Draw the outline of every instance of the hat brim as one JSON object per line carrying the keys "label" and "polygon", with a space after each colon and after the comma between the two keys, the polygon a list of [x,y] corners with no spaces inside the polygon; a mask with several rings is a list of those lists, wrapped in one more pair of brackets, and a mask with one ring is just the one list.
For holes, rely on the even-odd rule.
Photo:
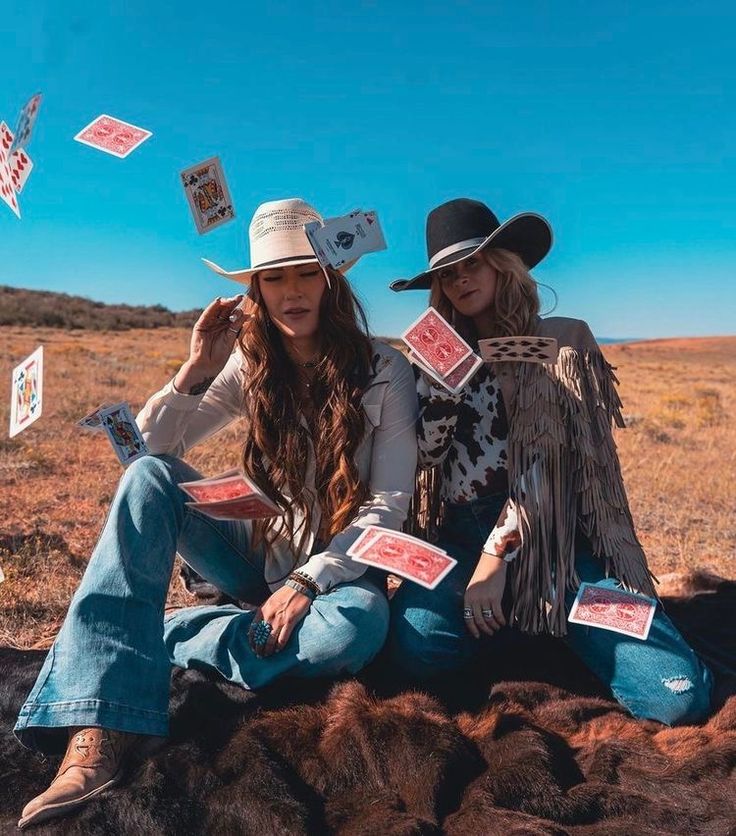
{"label": "hat brim", "polygon": [[545,218],[535,213],[520,213],[499,226],[496,230],[477,246],[457,251],[443,258],[429,270],[423,272],[411,279],[400,279],[390,283],[390,288],[396,292],[409,290],[430,289],[434,274],[441,268],[457,263],[486,248],[505,249],[518,254],[528,269],[535,267],[548,253],[552,246],[553,236],[551,227]]}
{"label": "hat brim", "polygon": [[[247,286],[251,284],[254,275],[266,269],[276,269],[288,266],[297,266],[305,264],[315,264],[320,266],[319,260],[315,257],[302,258],[304,259],[287,260],[275,262],[255,268],[246,268],[238,270],[230,271],[225,270],[213,262],[205,258],[201,259],[207,267],[219,275]],[[339,272],[346,273],[358,260],[345,263],[339,268]]]}

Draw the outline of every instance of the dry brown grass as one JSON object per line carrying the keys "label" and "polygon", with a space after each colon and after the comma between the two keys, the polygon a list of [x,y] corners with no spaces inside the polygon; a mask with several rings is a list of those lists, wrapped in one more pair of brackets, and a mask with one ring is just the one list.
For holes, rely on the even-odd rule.
{"label": "dry brown grass", "polygon": [[[76,421],[102,401],[129,400],[134,412],[171,377],[188,353],[189,331],[177,328],[101,333],[0,326],[0,380],[9,381],[11,368],[41,343],[45,352],[44,413],[37,423],[12,440],[7,438],[8,395],[0,401],[0,560],[7,579],[0,587],[0,645],[48,646],[58,627],[96,541],[121,470],[104,436],[86,434],[74,426]],[[630,429],[617,435],[625,477],[639,531],[655,571],[664,573],[707,564],[724,576],[735,577],[736,529],[733,512],[736,445],[736,337],[732,338],[657,341],[606,347],[606,354],[618,368]],[[208,475],[233,467],[239,450],[238,429],[235,425],[189,453],[189,462]],[[187,597],[174,580],[169,595],[170,603],[187,603]]]}

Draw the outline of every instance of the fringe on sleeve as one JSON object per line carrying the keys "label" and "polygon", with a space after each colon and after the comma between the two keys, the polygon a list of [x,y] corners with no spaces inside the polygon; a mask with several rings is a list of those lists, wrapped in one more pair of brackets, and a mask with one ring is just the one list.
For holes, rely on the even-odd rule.
{"label": "fringe on sleeve", "polygon": [[644,553],[634,530],[612,432],[612,423],[624,427],[614,371],[597,348],[580,352],[570,347],[562,348],[556,364],[522,364],[508,442],[510,494],[519,507],[522,540],[520,556],[510,565],[513,599],[512,622],[527,632],[566,635],[565,592],[580,585],[575,569],[575,537],[578,524],[591,543],[594,555],[606,561],[606,573],[619,579],[628,588],[652,596],[656,595]]}

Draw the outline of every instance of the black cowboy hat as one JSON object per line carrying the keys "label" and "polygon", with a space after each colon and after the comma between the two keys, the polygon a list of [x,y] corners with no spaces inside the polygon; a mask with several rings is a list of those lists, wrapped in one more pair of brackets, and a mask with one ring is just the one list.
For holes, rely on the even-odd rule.
{"label": "black cowboy hat", "polygon": [[428,215],[426,232],[429,269],[410,279],[400,279],[391,283],[390,288],[396,292],[414,289],[430,289],[433,272],[442,267],[456,263],[487,247],[506,249],[518,254],[529,270],[546,256],[552,246],[552,231],[548,222],[536,213],[520,213],[502,224],[491,210],[482,202],[465,198],[459,198],[447,202],[432,210]]}

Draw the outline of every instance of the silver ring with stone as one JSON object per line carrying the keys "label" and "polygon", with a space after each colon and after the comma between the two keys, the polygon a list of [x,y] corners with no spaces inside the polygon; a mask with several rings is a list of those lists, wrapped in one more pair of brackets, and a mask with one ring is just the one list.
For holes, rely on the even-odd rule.
{"label": "silver ring with stone", "polygon": [[484,619],[489,619],[494,617],[494,615],[493,610],[489,608],[490,609],[482,609],[481,612]]}
{"label": "silver ring with stone", "polygon": [[463,618],[466,620],[470,620],[474,618],[472,608],[466,606],[463,610]]}

